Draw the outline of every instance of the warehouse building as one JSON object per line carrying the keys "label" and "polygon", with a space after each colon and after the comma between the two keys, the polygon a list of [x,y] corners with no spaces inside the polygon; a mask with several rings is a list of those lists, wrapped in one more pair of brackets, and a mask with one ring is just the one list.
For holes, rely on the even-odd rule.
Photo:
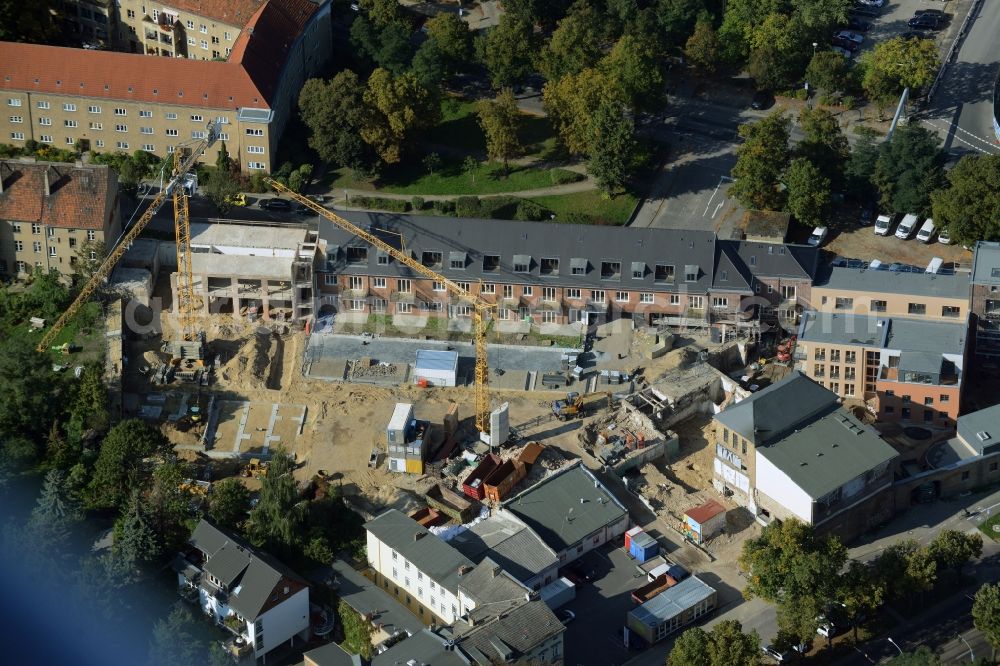
{"label": "warehouse building", "polygon": [[695,576],[690,576],[652,599],[628,612],[626,620],[626,625],[629,631],[634,632],[649,644],[658,642],[687,625],[715,610],[717,603],[717,591]]}

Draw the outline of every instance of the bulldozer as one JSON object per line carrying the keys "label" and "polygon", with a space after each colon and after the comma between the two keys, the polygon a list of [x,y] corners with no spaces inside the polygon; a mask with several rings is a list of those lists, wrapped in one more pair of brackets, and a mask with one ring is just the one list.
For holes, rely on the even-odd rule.
{"label": "bulldozer", "polygon": [[597,392],[588,394],[587,401],[579,392],[567,392],[565,400],[556,400],[551,404],[552,414],[564,422],[574,418],[581,418],[601,407],[610,407],[614,401],[611,392]]}
{"label": "bulldozer", "polygon": [[244,469],[244,476],[251,478],[261,478],[267,476],[269,464],[267,461],[262,462],[259,458],[251,458],[250,460]]}

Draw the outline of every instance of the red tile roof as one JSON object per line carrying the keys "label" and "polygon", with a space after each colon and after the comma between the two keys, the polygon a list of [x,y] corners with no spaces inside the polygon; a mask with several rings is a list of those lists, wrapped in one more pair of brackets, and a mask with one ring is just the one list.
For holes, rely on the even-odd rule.
{"label": "red tile roof", "polygon": [[700,525],[705,523],[717,515],[726,511],[726,510],[720,503],[713,499],[695,508],[686,511],[686,515],[696,522]]}
{"label": "red tile roof", "polygon": [[[0,219],[16,222],[35,223],[64,228],[103,229],[112,215],[117,197],[117,176],[109,167],[101,165],[76,166],[71,164],[42,162],[32,163],[11,160],[0,162],[0,178],[3,186],[0,195]],[[45,179],[47,171],[50,194],[46,195]]]}
{"label": "red tile roof", "polygon": [[227,24],[242,27],[247,24],[256,11],[264,4],[264,0],[168,0],[162,4],[165,9],[173,8],[178,10],[192,13],[223,22]]}

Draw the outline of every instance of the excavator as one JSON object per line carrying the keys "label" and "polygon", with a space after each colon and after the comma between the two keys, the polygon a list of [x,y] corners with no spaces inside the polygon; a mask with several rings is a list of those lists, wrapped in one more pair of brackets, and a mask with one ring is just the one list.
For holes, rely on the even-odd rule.
{"label": "excavator", "polygon": [[602,398],[606,400],[605,406],[610,406],[612,398],[611,392],[600,392],[589,394],[587,400],[579,393],[574,391],[566,393],[566,399],[554,401],[551,405],[552,414],[564,422],[576,418],[581,418],[600,407],[599,402]]}

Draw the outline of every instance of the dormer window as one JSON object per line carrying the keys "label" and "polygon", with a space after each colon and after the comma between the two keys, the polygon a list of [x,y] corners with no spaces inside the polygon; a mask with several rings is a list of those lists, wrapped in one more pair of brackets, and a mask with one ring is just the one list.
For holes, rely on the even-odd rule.
{"label": "dormer window", "polygon": [[531,266],[531,256],[518,254],[513,256],[513,270],[517,273],[529,273]]}
{"label": "dormer window", "polygon": [[545,275],[557,275],[559,272],[559,258],[540,258],[540,274]]}

